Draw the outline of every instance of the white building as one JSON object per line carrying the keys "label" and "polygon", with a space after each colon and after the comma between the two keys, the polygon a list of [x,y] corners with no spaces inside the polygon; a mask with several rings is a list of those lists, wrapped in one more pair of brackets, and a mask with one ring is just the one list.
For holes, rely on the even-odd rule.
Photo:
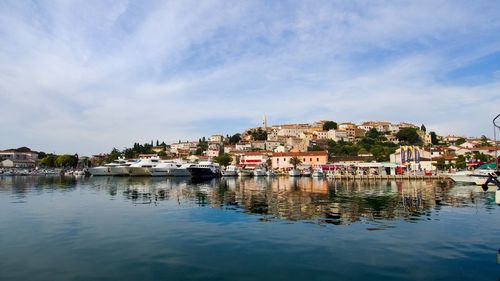
{"label": "white building", "polygon": [[328,139],[331,139],[337,142],[342,140],[346,141],[348,140],[348,136],[347,131],[343,130],[332,130],[334,129],[327,131],[327,135]]}

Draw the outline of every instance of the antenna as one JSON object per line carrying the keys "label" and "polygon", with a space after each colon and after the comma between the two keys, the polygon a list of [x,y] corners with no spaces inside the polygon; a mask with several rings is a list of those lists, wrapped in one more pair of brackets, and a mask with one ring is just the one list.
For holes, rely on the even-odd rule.
{"label": "antenna", "polygon": [[494,133],[495,151],[495,156],[496,170],[499,170],[499,164],[498,153],[498,149],[499,147],[497,142],[496,135],[497,127],[500,131],[500,124],[497,124],[497,120],[500,116],[500,114],[499,114],[493,119]]}

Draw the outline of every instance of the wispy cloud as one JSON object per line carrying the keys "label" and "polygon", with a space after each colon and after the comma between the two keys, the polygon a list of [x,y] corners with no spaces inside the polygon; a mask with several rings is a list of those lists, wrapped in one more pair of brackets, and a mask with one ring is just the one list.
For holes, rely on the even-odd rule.
{"label": "wispy cloud", "polygon": [[[497,15],[500,4],[493,1],[411,1],[404,2],[304,1],[163,1],[142,3],[135,1],[3,1],[0,5],[0,94],[2,109],[0,147],[28,146],[45,151],[92,153],[125,146],[135,141],[193,139],[213,133],[233,133],[258,123],[262,114],[267,113],[269,121],[290,122],[324,119],[359,121],[369,119],[421,122],[440,133],[454,133],[472,135],[491,134],[490,118],[497,113],[500,96],[499,64],[487,61],[498,57],[500,50],[500,20]],[[468,79],[480,75],[484,79]]]}

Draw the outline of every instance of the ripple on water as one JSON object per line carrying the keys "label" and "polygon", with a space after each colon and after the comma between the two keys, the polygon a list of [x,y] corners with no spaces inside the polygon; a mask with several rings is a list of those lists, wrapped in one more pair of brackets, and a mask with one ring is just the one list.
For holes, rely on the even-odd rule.
{"label": "ripple on water", "polygon": [[[44,279],[50,277],[61,280],[166,280],[277,280],[329,280],[333,279],[368,280],[475,279],[496,279],[499,274],[495,263],[500,233],[499,207],[490,203],[490,197],[458,190],[452,191],[453,187],[441,183],[395,182],[347,183],[321,180],[277,178],[272,180],[240,179],[224,179],[198,183],[176,179],[157,179],[107,178],[83,179],[75,182],[56,180],[10,182],[8,187],[1,186],[0,198],[8,202],[25,201],[20,204],[1,204],[0,268],[3,275],[12,280]],[[22,271],[17,267],[24,264]]]}

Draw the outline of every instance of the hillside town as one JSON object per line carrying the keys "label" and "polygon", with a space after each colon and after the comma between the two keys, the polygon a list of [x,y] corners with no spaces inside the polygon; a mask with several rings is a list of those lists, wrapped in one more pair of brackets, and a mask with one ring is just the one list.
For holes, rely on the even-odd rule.
{"label": "hillside town", "polygon": [[301,167],[330,169],[330,167],[355,165],[369,168],[384,167],[388,174],[401,174],[411,171],[434,173],[438,171],[471,169],[495,159],[499,150],[498,144],[484,136],[478,137],[471,137],[451,135],[443,136],[427,130],[425,126],[402,122],[398,124],[384,121],[368,121],[357,124],[350,122],[339,123],[332,121],[322,120],[312,123],[272,125],[267,124],[266,116],[263,116],[261,125],[233,135],[214,134],[207,138],[203,137],[197,140],[181,141],[169,144],[157,141],[146,144],[137,144],[122,151],[115,149],[109,153],[102,153],[88,157],[75,155],[54,155],[33,151],[26,147],[0,151],[0,167],[32,169],[39,167],[67,167],[84,168],[111,162],[121,157],[132,159],[157,157],[163,160],[186,162],[214,161],[224,166],[232,165],[238,168],[253,169],[264,166],[275,171],[285,171],[295,168],[290,159],[297,158]]}

